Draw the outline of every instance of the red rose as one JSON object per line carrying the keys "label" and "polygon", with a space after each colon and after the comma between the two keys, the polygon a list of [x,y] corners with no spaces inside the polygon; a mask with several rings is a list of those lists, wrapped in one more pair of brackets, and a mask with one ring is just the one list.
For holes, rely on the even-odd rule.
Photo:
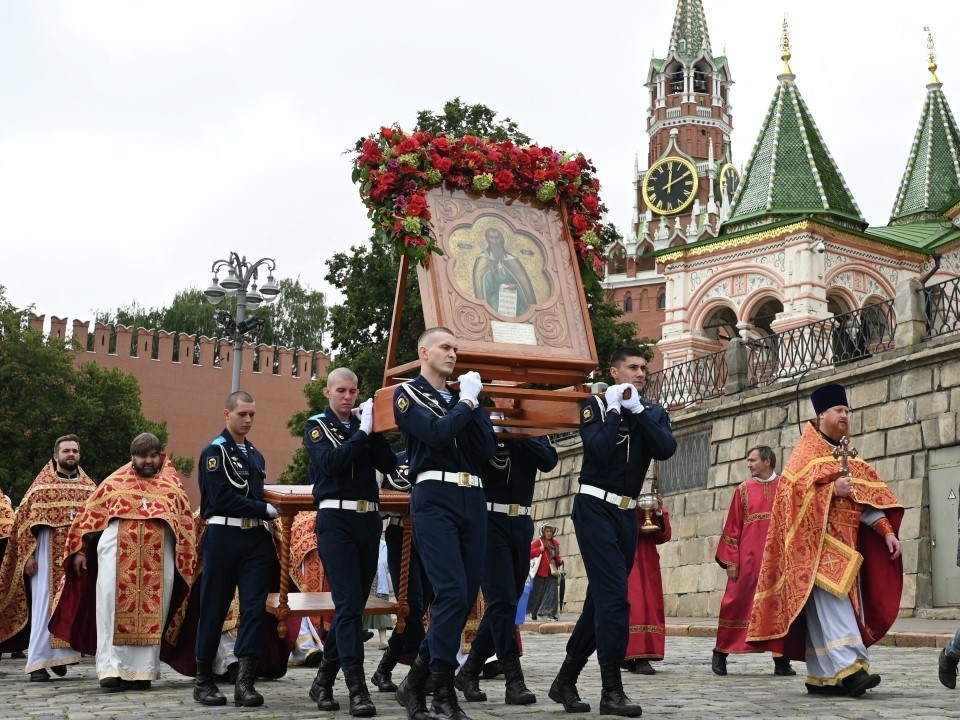
{"label": "red rose", "polygon": [[401,141],[397,147],[398,152],[401,154],[411,153],[419,149],[420,143],[414,138],[410,137]]}
{"label": "red rose", "polygon": [[394,134],[393,130],[387,127],[381,127],[381,136],[388,140],[392,138]]}
{"label": "red rose", "polygon": [[531,158],[535,160],[542,159],[543,155],[539,147],[533,146],[528,149],[526,154]]}
{"label": "red rose", "polygon": [[439,158],[434,167],[442,173],[447,173],[452,169],[453,163],[451,159],[443,157],[445,158]]}
{"label": "red rose", "polygon": [[514,186],[514,176],[512,172],[508,170],[501,170],[493,174],[493,182],[498,191],[505,192]]}
{"label": "red rose", "polygon": [[449,152],[450,148],[449,140],[445,136],[433,138],[432,144],[435,149],[440,152]]}
{"label": "red rose", "polygon": [[568,161],[561,166],[560,171],[563,175],[569,178],[576,178],[580,173],[580,166],[574,161]]}
{"label": "red rose", "polygon": [[374,139],[368,138],[363,142],[362,151],[358,162],[362,164],[378,164],[382,158],[382,154]]}
{"label": "red rose", "polygon": [[405,208],[407,215],[414,216],[421,216],[425,210],[426,211],[427,206],[425,198],[421,195],[413,195],[409,200]]}
{"label": "red rose", "polygon": [[553,181],[558,181],[560,177],[559,173],[555,167],[551,167],[544,171],[544,175],[545,179]]}
{"label": "red rose", "polygon": [[491,163],[497,164],[501,158],[501,154],[494,150],[488,150],[487,157]]}
{"label": "red rose", "polygon": [[599,204],[598,199],[596,195],[586,195],[582,198],[582,202],[585,208],[592,214],[597,214],[599,208]]}
{"label": "red rose", "polygon": [[464,135],[462,139],[463,144],[469,146],[476,146],[480,143],[477,138],[471,135]]}
{"label": "red rose", "polygon": [[582,235],[590,229],[590,222],[585,216],[580,213],[574,213],[572,216],[571,221],[575,229],[578,236]]}

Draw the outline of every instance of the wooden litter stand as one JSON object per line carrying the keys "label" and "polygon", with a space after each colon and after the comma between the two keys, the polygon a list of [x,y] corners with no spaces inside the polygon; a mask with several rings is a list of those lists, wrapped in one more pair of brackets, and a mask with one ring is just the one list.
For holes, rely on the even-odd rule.
{"label": "wooden litter stand", "polygon": [[[280,513],[281,535],[280,563],[281,567],[279,592],[267,595],[266,610],[277,617],[278,636],[286,637],[288,617],[332,617],[336,611],[330,592],[308,592],[290,593],[290,538],[294,518],[299,511],[316,511],[316,504],[312,496],[312,485],[266,485],[264,493],[264,501],[273,504]],[[369,596],[365,606],[363,615],[395,614],[397,618],[397,628],[401,633],[405,626],[405,619],[409,612],[407,600],[410,552],[412,541],[411,523],[407,520],[404,524],[401,561],[400,587],[396,589],[396,603]],[[409,495],[401,492],[380,489],[379,512],[392,513],[409,516]]]}

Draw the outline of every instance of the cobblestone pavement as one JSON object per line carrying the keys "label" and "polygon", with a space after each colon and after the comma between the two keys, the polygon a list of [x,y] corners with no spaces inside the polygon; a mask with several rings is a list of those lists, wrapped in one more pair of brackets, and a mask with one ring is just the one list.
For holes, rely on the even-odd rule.
{"label": "cobblestone pavement", "polygon": [[[627,694],[644,707],[643,718],[960,718],[960,691],[949,691],[937,682],[937,649],[882,646],[871,649],[872,668],[883,676],[883,683],[860,699],[810,697],[805,691],[801,666],[797,677],[774,677],[772,660],[766,655],[729,656],[729,676],[717,678],[709,669],[712,639],[695,637],[667,637],[667,658],[656,665],[656,676],[624,675]],[[233,707],[203,708],[191,699],[192,682],[166,667],[151,691],[108,694],[99,690],[92,658],[86,658],[80,666],[70,667],[66,677],[46,683],[29,683],[23,671],[24,661],[5,658],[0,663],[0,718],[67,718],[74,720],[117,718],[183,719],[241,717],[245,720],[276,718],[322,718],[349,717],[347,697],[341,675],[334,690],[342,708],[339,713],[321,713],[306,695],[315,670],[294,666],[281,681],[258,681],[257,687],[267,700],[263,708],[243,709]],[[568,715],[547,697],[547,690],[563,654],[567,635],[523,632],[524,667],[529,687],[537,693],[539,703],[521,708],[502,704],[502,677],[481,683],[491,701],[484,703],[462,703],[472,720],[512,718],[577,718],[598,716],[600,680],[595,661],[587,666],[578,685],[584,699],[592,705],[592,713]],[[406,716],[390,695],[373,693],[379,717],[400,720]],[[373,670],[373,658],[367,660],[368,676]]]}

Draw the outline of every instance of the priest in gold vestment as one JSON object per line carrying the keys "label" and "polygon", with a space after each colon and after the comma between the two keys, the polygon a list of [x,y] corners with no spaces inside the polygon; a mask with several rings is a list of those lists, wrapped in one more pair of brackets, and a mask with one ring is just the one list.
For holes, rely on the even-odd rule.
{"label": "priest in gold vestment", "polygon": [[54,595],[63,574],[62,561],[64,544],[72,521],[96,487],[80,466],[80,445],[78,436],[66,435],[55,440],[52,460],[44,466],[25,494],[14,519],[0,574],[0,651],[27,651],[26,671],[32,682],[50,682],[50,670],[59,677],[65,675],[67,665],[80,662],[80,653],[61,640],[51,636],[48,627]]}
{"label": "priest in gold vestment", "polygon": [[882,639],[897,617],[903,583],[901,549],[897,535],[904,509],[871,467],[846,444],[850,408],[843,386],[830,385],[817,389],[810,397],[818,418],[807,425],[786,466],[776,492],[747,637],[749,643],[761,649],[778,652],[791,659],[806,660],[808,693],[857,696],[880,683],[880,675],[871,672],[866,648]]}
{"label": "priest in gold vestment", "polygon": [[177,646],[196,567],[195,534],[190,502],[174,467],[161,452],[161,444],[154,434],[144,433],[136,437],[131,446],[131,461],[104,480],[90,498],[71,526],[64,553],[66,576],[50,625],[51,632],[69,641],[72,647],[95,656],[100,686],[108,691],[146,689],[158,678],[162,646]]}

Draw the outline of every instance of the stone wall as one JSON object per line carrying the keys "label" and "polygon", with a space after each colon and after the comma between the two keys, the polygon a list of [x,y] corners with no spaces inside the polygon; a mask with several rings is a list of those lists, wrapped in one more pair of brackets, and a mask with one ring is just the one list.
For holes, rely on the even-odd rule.
{"label": "stone wall", "polygon": [[[798,423],[814,416],[808,399],[813,390],[828,383],[845,384],[854,411],[851,416],[852,443],[888,484],[906,509],[900,532],[903,548],[905,577],[900,614],[909,615],[932,604],[927,457],[929,451],[958,444],[958,413],[960,409],[960,339],[950,335],[905,349],[893,350],[853,364],[816,370],[794,379],[720,398],[670,414],[676,436],[710,429],[710,465],[703,490],[664,495],[671,517],[674,538],[660,549],[667,616],[716,617],[727,579],[713,557],[735,486],[747,478],[745,459],[749,446],[767,444],[776,451],[781,468],[800,435]],[[538,482],[534,511],[537,526],[546,519],[559,526],[561,547],[567,556],[566,612],[576,612],[581,608],[586,584],[570,514],[581,457],[578,439],[560,441],[561,464]]]}

